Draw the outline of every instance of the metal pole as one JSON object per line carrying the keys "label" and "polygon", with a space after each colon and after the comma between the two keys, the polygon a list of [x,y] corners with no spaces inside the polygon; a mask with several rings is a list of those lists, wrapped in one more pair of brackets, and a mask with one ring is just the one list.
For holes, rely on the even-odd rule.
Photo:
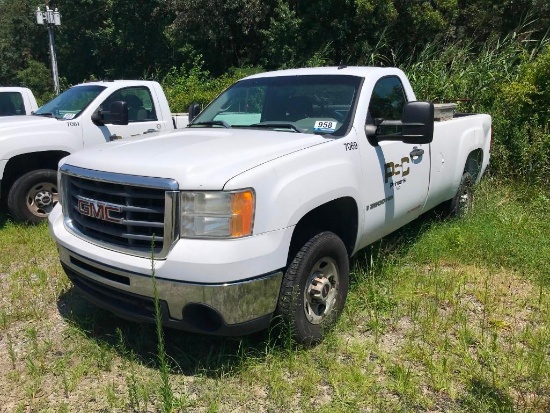
{"label": "metal pole", "polygon": [[54,85],[56,95],[60,94],[60,89],[58,71],[56,55],[55,51],[54,36],[54,31],[53,26],[49,25],[47,28],[48,32],[50,49],[50,53],[52,65],[52,69]]}
{"label": "metal pole", "polygon": [[37,24],[42,25],[46,24],[48,33],[50,50],[50,54],[52,66],[52,72],[54,84],[54,88],[57,96],[60,92],[60,89],[58,71],[54,39],[54,26],[61,26],[61,15],[56,7],[55,11],[48,8],[49,1],[50,0],[45,0],[46,10],[44,13],[41,10],[39,5],[35,13]]}

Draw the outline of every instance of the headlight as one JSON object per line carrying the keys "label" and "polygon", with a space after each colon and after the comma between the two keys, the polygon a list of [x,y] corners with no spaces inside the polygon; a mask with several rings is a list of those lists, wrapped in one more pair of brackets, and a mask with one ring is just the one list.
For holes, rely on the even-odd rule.
{"label": "headlight", "polygon": [[181,192],[181,237],[200,238],[234,238],[247,236],[252,234],[255,204],[255,193],[251,188],[239,191],[227,192],[220,191],[204,192]]}

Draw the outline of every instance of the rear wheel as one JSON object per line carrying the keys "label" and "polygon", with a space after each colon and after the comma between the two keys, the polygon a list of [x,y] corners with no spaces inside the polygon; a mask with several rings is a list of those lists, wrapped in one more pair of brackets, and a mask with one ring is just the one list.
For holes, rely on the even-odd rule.
{"label": "rear wheel", "polygon": [[467,172],[465,172],[462,177],[457,192],[453,198],[450,202],[449,209],[449,215],[452,217],[462,217],[468,214],[472,210],[474,198],[474,194],[473,189],[474,181],[471,175]]}
{"label": "rear wheel", "polygon": [[57,184],[57,175],[56,171],[48,169],[39,169],[25,174],[16,180],[9,191],[7,203],[8,211],[14,220],[20,222],[38,223],[45,220],[59,199]]}
{"label": "rear wheel", "polygon": [[277,308],[277,312],[290,327],[294,338],[297,342],[308,345],[315,344],[322,340],[326,331],[334,326],[345,304],[349,285],[349,262],[346,248],[340,238],[332,232],[323,232],[316,235],[307,241],[294,257],[285,274],[282,284]]}

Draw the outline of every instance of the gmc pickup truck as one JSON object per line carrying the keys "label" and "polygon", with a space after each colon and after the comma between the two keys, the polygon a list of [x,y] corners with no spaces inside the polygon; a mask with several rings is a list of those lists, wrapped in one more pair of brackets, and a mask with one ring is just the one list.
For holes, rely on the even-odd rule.
{"label": "gmc pickup truck", "polygon": [[174,131],[176,127],[186,126],[188,122],[187,116],[172,117],[164,92],[158,82],[123,80],[119,81],[86,83],[72,87],[43,106],[24,116],[8,116],[0,118],[0,197],[14,221],[37,223],[44,220],[58,200],[56,173],[59,160],[71,153],[85,147],[120,139],[133,139],[151,136],[160,136]]}
{"label": "gmc pickup truck", "polygon": [[491,116],[483,114],[439,114],[434,122],[434,104],[417,100],[404,73],[396,68],[350,67],[280,70],[251,76],[236,82],[198,114],[196,106],[191,106],[189,128],[162,139],[112,143],[72,154],[59,163],[60,201],[49,216],[50,231],[57,242],[61,263],[70,280],[92,302],[130,320],[155,322],[154,282],[164,325],[197,332],[224,335],[239,335],[266,328],[276,314],[290,326],[296,341],[307,344],[318,343],[344,308],[349,284],[349,258],[368,245],[417,218],[422,213],[444,202],[455,216],[471,208],[473,185],[481,179],[488,165],[491,136]]}
{"label": "gmc pickup truck", "polygon": [[35,97],[30,89],[21,87],[0,87],[0,117],[6,116],[29,115],[34,111],[38,109],[38,106]]}

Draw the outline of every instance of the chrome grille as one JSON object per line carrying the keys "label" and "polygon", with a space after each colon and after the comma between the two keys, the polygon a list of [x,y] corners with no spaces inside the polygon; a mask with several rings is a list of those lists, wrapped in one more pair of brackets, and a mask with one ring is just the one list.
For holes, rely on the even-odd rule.
{"label": "chrome grille", "polygon": [[139,256],[150,257],[153,252],[156,258],[164,258],[177,238],[177,183],[172,179],[153,178],[102,172],[67,165],[63,165],[60,170],[61,174],[61,192],[66,227],[76,235],[89,241],[107,248]]}

